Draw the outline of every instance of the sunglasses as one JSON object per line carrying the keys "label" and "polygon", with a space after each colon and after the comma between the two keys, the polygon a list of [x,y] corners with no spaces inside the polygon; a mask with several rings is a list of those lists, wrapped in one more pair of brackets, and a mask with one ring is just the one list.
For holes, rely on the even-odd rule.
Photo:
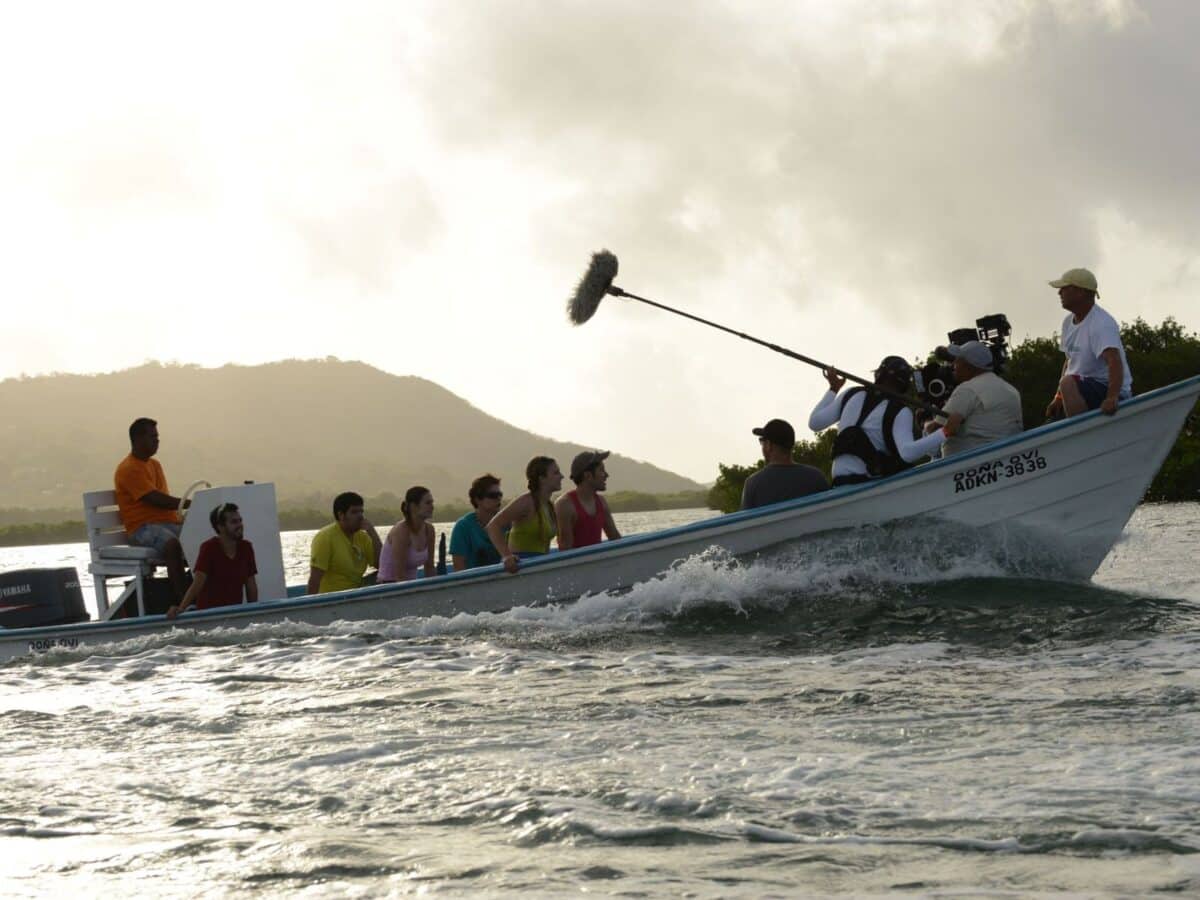
{"label": "sunglasses", "polygon": [[503,495],[502,491],[496,490],[485,492],[482,496],[487,499],[501,499]]}

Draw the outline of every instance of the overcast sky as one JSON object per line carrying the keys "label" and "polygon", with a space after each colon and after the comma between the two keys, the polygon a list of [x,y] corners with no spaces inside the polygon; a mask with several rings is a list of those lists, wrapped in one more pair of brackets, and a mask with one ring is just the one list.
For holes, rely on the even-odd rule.
{"label": "overcast sky", "polygon": [[[435,380],[488,412],[541,434],[617,450],[708,482],[720,461],[748,461],[758,454],[750,428],[775,415],[792,420],[800,435],[824,384],[816,370],[645,306],[609,297],[585,327],[568,326],[563,306],[594,250],[607,247],[621,258],[620,286],[864,374],[889,352],[915,358],[982,314],[1007,312],[1018,339],[1055,332],[1063,315],[1046,280],[1080,264],[1097,271],[1103,304],[1121,320],[1176,318],[1200,329],[1200,2],[1168,2],[938,2],[481,2],[41,3],[10,7],[0,37],[0,86],[6,129],[0,148],[0,276],[6,308],[0,375],[108,371],[155,359],[214,365],[333,355]],[[338,410],[313,410],[359,438],[370,439],[370,422],[337,422]],[[378,410],[419,424],[436,410]]]}

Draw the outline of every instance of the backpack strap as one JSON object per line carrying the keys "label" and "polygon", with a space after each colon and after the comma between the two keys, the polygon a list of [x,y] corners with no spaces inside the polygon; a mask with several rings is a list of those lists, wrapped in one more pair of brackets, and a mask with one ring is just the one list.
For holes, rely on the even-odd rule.
{"label": "backpack strap", "polygon": [[850,389],[840,397],[839,417],[844,413],[846,406],[853,397],[866,392],[866,387],[859,386]]}
{"label": "backpack strap", "polygon": [[857,421],[856,425],[861,428],[866,419],[876,408],[882,402],[890,402],[880,395],[868,391],[864,399],[861,411]]}
{"label": "backpack strap", "polygon": [[886,474],[892,474],[912,467],[912,464],[905,462],[900,455],[894,436],[894,424],[900,412],[905,408],[903,404],[896,400],[886,399],[888,405],[885,411],[882,425],[884,442],[887,449],[887,459],[884,464]]}

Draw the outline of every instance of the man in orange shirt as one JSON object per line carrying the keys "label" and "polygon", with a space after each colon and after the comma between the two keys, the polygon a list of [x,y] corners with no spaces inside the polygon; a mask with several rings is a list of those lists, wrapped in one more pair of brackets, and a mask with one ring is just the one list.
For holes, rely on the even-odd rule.
{"label": "man in orange shirt", "polygon": [[162,466],[153,457],[160,446],[156,420],[138,417],[128,428],[132,451],[117,466],[114,476],[115,493],[121,519],[132,544],[152,548],[166,564],[169,578],[177,599],[182,598],[186,589],[184,556],[179,539],[181,522],[178,510],[189,505],[170,495]]}

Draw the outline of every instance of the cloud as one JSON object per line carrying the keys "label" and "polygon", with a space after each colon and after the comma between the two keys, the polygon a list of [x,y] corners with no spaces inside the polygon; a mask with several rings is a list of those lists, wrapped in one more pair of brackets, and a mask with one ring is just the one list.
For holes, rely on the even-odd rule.
{"label": "cloud", "polygon": [[366,293],[385,293],[393,283],[394,274],[408,259],[424,250],[435,240],[443,225],[440,212],[429,186],[416,174],[363,179],[356,192],[337,195],[338,209],[330,209],[331,200],[327,197],[319,208],[307,213],[292,213],[294,225],[306,248],[305,255],[316,278],[348,279]]}
{"label": "cloud", "polygon": [[11,325],[26,338],[4,359],[5,372],[114,369],[152,355],[211,364],[334,354],[433,379],[522,428],[616,449],[708,478],[716,462],[754,455],[745,429],[777,414],[801,422],[822,384],[816,372],[695,324],[613,299],[582,330],[567,327],[561,306],[593,251],[606,245],[621,257],[621,286],[859,372],[888,352],[916,356],[984,313],[1007,312],[1019,337],[1053,331],[1062,313],[1044,281],[1075,264],[1097,268],[1106,303],[1119,318],[1176,316],[1199,328],[1200,119],[1195,112],[1200,4],[1119,0],[736,2],[373,2],[350,6],[216,3],[202,15],[160,4],[115,2],[64,23],[52,8],[26,5],[0,37],[12,128],[0,150],[0,234],[12,248],[3,286],[19,300]]}
{"label": "cloud", "polygon": [[460,151],[530,157],[579,190],[543,216],[537,227],[546,253],[605,243],[656,281],[688,295],[755,258],[775,270],[779,291],[803,308],[817,303],[838,285],[862,295],[877,314],[974,315],[998,308],[1044,332],[1045,278],[1078,263],[1118,269],[1121,259],[1102,259],[1101,213],[1114,210],[1150,241],[1188,249],[1200,232],[1200,119],[1194,111],[1200,7],[1185,3],[1036,3],[991,5],[862,3],[830,16],[817,4],[742,7],[714,2],[679,5],[509,3],[442,10],[423,83],[426,108],[442,141]]}

